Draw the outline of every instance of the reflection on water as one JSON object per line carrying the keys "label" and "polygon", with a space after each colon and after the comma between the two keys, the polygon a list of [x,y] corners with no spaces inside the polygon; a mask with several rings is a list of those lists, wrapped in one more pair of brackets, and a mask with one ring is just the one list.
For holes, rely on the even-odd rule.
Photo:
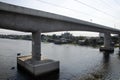
{"label": "reflection on water", "polygon": [[99,66],[89,73],[83,77],[82,77],[78,80],[105,80],[105,75],[108,73],[109,69],[108,71],[109,67],[110,55],[110,53],[106,52],[101,53],[103,54],[103,57]]}
{"label": "reflection on water", "polygon": [[103,52],[103,63],[105,64],[109,62],[110,58],[110,53],[108,52]]}
{"label": "reflection on water", "polygon": [[[120,62],[120,56],[118,55],[114,55],[114,57],[111,53],[107,52],[103,52],[103,61],[102,59],[101,63],[98,68],[97,68],[92,72],[89,73],[89,74],[79,80],[120,80],[120,76],[119,78],[120,74],[120,68],[119,70]],[[118,56],[118,60],[117,58]]]}
{"label": "reflection on water", "polygon": [[[118,80],[120,79],[120,68],[119,70],[120,64],[120,57],[118,54],[118,48],[116,48],[114,54],[110,54],[106,52],[102,53],[99,52],[99,49],[95,48],[81,46],[71,45],[65,44],[67,45],[57,45],[50,43],[41,43],[42,45],[42,55],[51,59],[58,60],[60,61],[60,70],[59,74],[55,73],[44,75],[43,77],[39,77],[38,79],[35,80]],[[1,46],[0,47],[0,80],[34,80],[36,79],[34,79],[27,75],[18,71],[17,70],[16,61],[17,53],[21,53],[21,55],[30,55],[31,53],[31,43],[30,41],[18,40],[0,39],[0,45],[3,45]],[[15,67],[14,69],[10,69],[13,67]],[[16,45],[17,43],[17,47]]]}

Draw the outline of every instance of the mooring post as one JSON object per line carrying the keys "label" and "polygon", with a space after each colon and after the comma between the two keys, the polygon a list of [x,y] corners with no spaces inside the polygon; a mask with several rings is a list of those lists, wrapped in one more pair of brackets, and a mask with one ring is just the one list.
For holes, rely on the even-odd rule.
{"label": "mooring post", "polygon": [[38,32],[32,32],[32,60],[33,62],[38,61],[42,60],[41,59],[41,36],[40,31],[36,31]]}

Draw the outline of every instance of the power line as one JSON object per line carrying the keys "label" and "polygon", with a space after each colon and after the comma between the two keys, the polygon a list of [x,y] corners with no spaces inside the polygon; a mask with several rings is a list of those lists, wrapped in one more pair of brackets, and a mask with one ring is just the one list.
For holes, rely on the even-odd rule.
{"label": "power line", "polygon": [[92,6],[82,2],[78,0],[73,0],[75,1],[86,6],[95,10],[104,14],[108,16],[110,16],[115,19],[116,19],[115,16],[114,16],[103,11],[96,8]]}
{"label": "power line", "polygon": [[[99,0],[102,2],[106,4],[109,8],[110,9],[111,7],[112,12],[114,10],[115,11],[114,7],[110,5],[114,3],[112,1],[112,3],[109,1],[106,2],[105,0]],[[117,4],[119,7],[119,9],[117,6],[117,10],[120,10],[120,6],[119,2],[116,0],[114,0],[115,4]]]}
{"label": "power line", "polygon": [[102,4],[103,2],[106,6],[107,4],[107,7],[111,8],[113,11],[113,7],[105,1],[104,0],[100,0]]}
{"label": "power line", "polygon": [[[76,10],[63,6],[52,3],[40,0],[39,1],[45,4],[51,5],[57,7],[69,10],[75,12],[86,15],[96,18],[96,17],[87,13]],[[97,16],[98,18],[99,19],[104,20],[105,18]],[[112,22],[115,20],[108,19],[110,20],[106,20]],[[90,17],[90,19],[91,19],[91,18]],[[94,19],[93,18],[93,20],[94,20]],[[120,22],[120,21],[119,20],[119,22]],[[117,21],[117,23],[118,23],[118,22]]]}
{"label": "power line", "polygon": [[[40,2],[50,5],[61,8],[69,10],[75,12],[86,15],[91,16],[95,18],[96,18],[96,17],[87,13],[76,10],[69,8],[68,8],[64,6],[59,5],[52,3],[40,0],[39,0]],[[103,20],[100,16],[99,19]],[[97,15],[97,17],[98,17],[98,16]]]}
{"label": "power line", "polygon": [[[110,4],[113,4],[113,2],[112,3],[108,1],[107,2],[105,0],[99,0],[102,4],[104,3],[105,5],[104,7],[105,7],[105,9],[108,9],[109,11],[112,11],[113,13],[118,13],[118,11],[120,11],[120,9],[118,7],[120,7],[119,5],[117,8],[114,6]],[[116,2],[116,0],[113,1]],[[106,6],[106,7],[105,6]],[[117,9],[117,10],[116,10]]]}
{"label": "power line", "polygon": [[120,2],[116,0],[113,1],[120,7],[120,3],[119,5]]}
{"label": "power line", "polygon": [[[46,1],[39,0],[41,2],[46,4],[49,4],[49,5],[56,6],[56,7],[63,8],[68,10],[70,10],[81,14],[81,13],[85,15],[92,16],[93,17],[96,18],[96,17],[89,14],[88,13],[82,12],[81,11],[75,10],[74,9],[68,8],[64,6],[58,5],[57,4],[53,4],[54,3],[46,2]],[[100,19],[101,17],[99,17]],[[98,16],[97,16],[98,17]],[[102,20],[103,20],[103,19]]]}
{"label": "power line", "polygon": [[62,8],[72,11],[76,12],[81,14],[82,12],[82,14],[92,16],[90,14],[83,12],[79,11],[69,8],[59,5],[51,3],[45,1],[39,0],[40,2],[54,6],[61,8]]}

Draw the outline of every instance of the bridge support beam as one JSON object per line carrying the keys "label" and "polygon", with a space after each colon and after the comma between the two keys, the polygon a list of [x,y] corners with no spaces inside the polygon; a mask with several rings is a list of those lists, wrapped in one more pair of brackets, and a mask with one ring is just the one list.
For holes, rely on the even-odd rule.
{"label": "bridge support beam", "polygon": [[32,32],[32,62],[35,63],[33,62],[41,60],[41,37],[40,33],[41,35],[40,31],[36,32]]}
{"label": "bridge support beam", "polygon": [[37,76],[45,74],[45,73],[56,72],[58,73],[59,71],[59,61],[55,61],[50,59],[46,59],[43,57],[41,57],[41,38],[40,31],[36,31],[38,32],[32,32],[32,55],[28,56],[23,56],[17,57],[17,65],[18,69],[20,69],[22,71],[28,72],[28,75],[30,73],[31,74],[35,77],[37,77]]}
{"label": "bridge support beam", "polygon": [[104,47],[100,47],[100,51],[110,52],[114,52],[114,49],[112,45],[111,44],[111,40],[112,42],[110,33],[106,32],[105,34],[104,32]]}

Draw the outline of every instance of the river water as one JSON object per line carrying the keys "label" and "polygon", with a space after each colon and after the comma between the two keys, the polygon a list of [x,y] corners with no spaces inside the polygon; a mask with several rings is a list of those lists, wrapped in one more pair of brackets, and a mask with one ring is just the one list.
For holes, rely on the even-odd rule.
{"label": "river water", "polygon": [[[41,47],[42,52],[42,56],[48,57],[48,58],[61,61],[60,62],[60,72],[58,77],[54,80],[98,80],[98,76],[100,80],[120,80],[120,58],[118,55],[119,48],[115,48],[115,50],[113,54],[110,54],[109,58],[105,58],[105,56],[103,56],[103,53],[100,53],[98,48],[87,47],[83,46],[73,45],[68,44],[60,45],[56,45],[52,43],[41,43],[42,45],[42,49]],[[0,80],[30,80],[27,78],[23,76],[25,75],[18,72],[20,71],[17,71],[16,62],[17,53],[21,53],[21,55],[30,55],[31,53],[31,41],[19,40],[4,39],[0,39]],[[48,78],[48,80],[52,80],[54,79]],[[97,75],[97,78],[95,79],[92,78],[96,77]],[[12,68],[13,67],[15,68]],[[87,78],[89,79],[86,79]]]}

